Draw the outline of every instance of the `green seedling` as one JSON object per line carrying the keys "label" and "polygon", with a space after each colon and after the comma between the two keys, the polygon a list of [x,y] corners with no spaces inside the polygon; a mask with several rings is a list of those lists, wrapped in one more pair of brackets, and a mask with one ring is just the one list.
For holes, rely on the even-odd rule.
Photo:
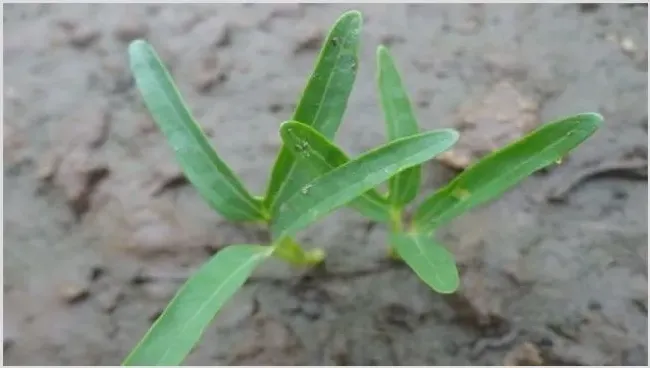
{"label": "green seedling", "polygon": [[[389,142],[352,159],[332,142],[341,123],[357,72],[359,38],[362,20],[359,12],[351,11],[340,16],[324,42],[313,72],[291,119],[279,125],[283,144],[276,161],[264,197],[252,195],[212,147],[182,99],[169,74],[151,45],[140,39],[129,45],[130,66],[145,104],[174,151],[175,155],[187,178],[211,207],[227,219],[233,221],[261,222],[267,225],[272,236],[272,244],[241,244],[228,246],[218,252],[189,278],[146,334],[124,361],[123,365],[178,365],[191,352],[216,314],[264,260],[275,257],[294,265],[311,266],[323,261],[325,254],[321,249],[305,250],[294,239],[298,232],[340,208],[348,206],[375,221],[388,224],[391,230],[389,244],[394,256],[406,262],[423,281],[440,293],[450,293],[458,289],[459,279],[453,256],[446,248],[432,240],[434,230],[454,217],[497,196],[532,173],[560,159],[594,132],[603,120],[598,114],[581,114],[546,125],[522,139],[486,157],[429,197],[417,208],[411,221],[404,221],[404,208],[418,196],[422,164],[449,149],[458,140],[458,133],[450,128],[420,132],[407,95],[388,51],[381,46],[378,51],[378,89],[388,131]],[[382,194],[376,188],[387,181],[389,194]]]}
{"label": "green seedling", "polygon": [[[322,262],[325,253],[318,248],[307,252],[293,239],[297,232],[353,200],[353,206],[369,217],[380,220],[387,219],[386,198],[372,190],[403,170],[422,163],[449,149],[458,139],[457,132],[447,129],[433,131],[396,140],[353,159],[344,156],[325,172],[316,171],[302,160],[312,149],[307,141],[284,141],[271,175],[266,195],[262,198],[251,194],[224,161],[216,153],[184,102],[169,73],[150,44],[143,40],[136,40],[129,45],[130,66],[145,105],[172,148],[185,176],[209,205],[227,219],[233,221],[262,222],[269,225],[273,243],[265,245],[247,244],[231,245],[218,252],[185,283],[147,333],[124,361],[123,365],[179,365],[198,342],[206,327],[231,296],[241,287],[257,266],[270,257],[276,257],[294,265],[313,265]],[[311,128],[331,140],[339,127],[356,77],[361,16],[357,11],[350,11],[341,16],[331,30],[323,45],[316,65],[290,122],[282,124],[281,133],[284,138],[294,124]],[[374,193],[369,202],[356,198],[367,192]]]}

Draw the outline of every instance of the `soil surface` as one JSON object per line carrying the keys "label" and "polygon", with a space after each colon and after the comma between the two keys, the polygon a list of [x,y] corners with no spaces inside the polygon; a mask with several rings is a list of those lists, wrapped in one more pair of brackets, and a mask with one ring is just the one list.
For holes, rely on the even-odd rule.
{"label": "soil surface", "polygon": [[159,51],[200,123],[210,134],[213,145],[253,192],[262,193],[279,145],[278,125],[289,117],[315,61],[322,37],[342,12],[354,7],[364,14],[359,74],[337,142],[354,155],[385,142],[385,133],[375,87],[375,49],[382,42],[390,47],[414,102],[423,129],[455,127],[464,133],[456,150],[426,165],[425,193],[434,190],[475,159],[541,123],[574,113],[596,110],[607,119],[603,129],[558,165],[531,177],[499,199],[456,220],[435,234],[458,257],[463,285],[452,297],[435,294],[404,265],[386,263],[386,231],[344,208],[301,234],[302,241],[326,248],[328,256],[323,273],[294,269],[273,260],[263,266],[217,317],[185,364],[208,365],[239,364],[383,365],[506,364],[647,365],[647,98],[647,7],[614,4],[498,5],[263,5],[135,5],[4,5],[4,360],[9,365],[119,365],[186,278],[213,253],[228,244],[263,241],[266,235],[257,228],[230,223],[210,210],[184,180],[168,146],[143,107],[127,66],[127,41],[146,37]]}

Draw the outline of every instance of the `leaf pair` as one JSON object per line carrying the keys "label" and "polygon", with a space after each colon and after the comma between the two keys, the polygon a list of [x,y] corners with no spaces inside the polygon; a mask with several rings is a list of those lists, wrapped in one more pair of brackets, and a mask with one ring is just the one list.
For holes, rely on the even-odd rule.
{"label": "leaf pair", "polygon": [[[308,125],[329,139],[333,139],[340,126],[355,79],[358,67],[358,52],[362,21],[362,15],[357,11],[348,11],[341,16],[329,33],[325,41],[314,70],[293,115],[292,120]],[[313,179],[312,171],[302,163],[296,161],[292,152],[287,146],[283,145],[273,167],[264,202],[265,206],[270,209],[271,214],[275,214],[283,203],[293,194]]]}

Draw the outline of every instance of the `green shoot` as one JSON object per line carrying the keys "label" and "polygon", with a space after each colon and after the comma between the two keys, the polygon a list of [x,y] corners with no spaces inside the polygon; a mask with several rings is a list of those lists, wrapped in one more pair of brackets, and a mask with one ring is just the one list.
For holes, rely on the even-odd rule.
{"label": "green shoot", "polygon": [[[328,138],[333,138],[341,123],[356,76],[358,67],[358,53],[362,22],[362,15],[357,11],[349,11],[342,15],[333,27],[325,40],[313,73],[308,82],[291,120],[298,121],[311,126]],[[274,214],[282,203],[290,196],[310,181],[310,173],[301,164],[296,162],[288,147],[282,147],[273,168],[264,204]]]}

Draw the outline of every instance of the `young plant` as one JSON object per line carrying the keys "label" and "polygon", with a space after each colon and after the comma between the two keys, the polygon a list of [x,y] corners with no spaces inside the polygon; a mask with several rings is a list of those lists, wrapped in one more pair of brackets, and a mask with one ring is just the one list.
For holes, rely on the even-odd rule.
{"label": "young plant", "polygon": [[[560,160],[594,133],[602,123],[602,117],[595,113],[583,113],[543,125],[522,138],[492,153],[466,169],[447,185],[426,198],[416,209],[411,221],[405,221],[404,211],[406,206],[416,198],[419,191],[421,172],[420,165],[414,165],[390,178],[387,204],[375,199],[382,196],[371,191],[356,200],[357,205],[369,208],[372,203],[376,209],[390,213],[386,221],[390,229],[389,244],[391,257],[404,260],[421,279],[434,290],[441,293],[452,293],[458,288],[460,281],[458,271],[452,254],[433,239],[433,233],[440,226],[467,211],[496,198],[510,188],[533,173]],[[381,45],[377,51],[377,79],[380,102],[384,113],[389,142],[399,142],[408,137],[418,136],[419,129],[413,109],[393,60],[386,48]],[[312,175],[322,174],[346,161],[345,155],[336,145],[314,130],[304,125],[296,123],[287,123],[281,128],[285,142],[291,142],[288,147],[299,148],[301,142],[308,142],[309,150],[294,148],[294,154],[313,169]],[[342,186],[352,180],[341,180]]]}
{"label": "young plant", "polygon": [[332,139],[340,125],[356,75],[361,16],[359,12],[351,11],[341,16],[331,30],[321,50],[317,63],[291,121],[281,125],[281,132],[284,142],[274,167],[265,197],[261,198],[251,194],[214,150],[186,106],[171,77],[151,45],[143,40],[132,41],[128,50],[131,68],[136,84],[151,115],[173,149],[186,177],[213,209],[231,221],[262,221],[270,227],[273,242],[267,245],[249,244],[230,245],[218,252],[184,284],[146,334],[124,361],[123,365],[179,365],[199,340],[204,330],[222,307],[243,284],[260,263],[273,256],[295,265],[312,265],[323,261],[324,252],[320,250],[305,251],[293,238],[297,232],[365,193],[370,193],[371,201],[358,200],[352,203],[370,218],[383,219],[386,199],[372,190],[399,172],[422,163],[449,149],[458,139],[457,133],[447,128],[395,140],[351,160],[346,157],[327,158],[327,163],[336,162],[336,166],[315,175],[311,165],[296,159],[308,156],[311,151],[310,142],[303,140],[286,140],[292,126],[306,127],[326,138]]}
{"label": "young plant", "polygon": [[[187,280],[146,334],[124,361],[123,365],[178,365],[188,355],[218,311],[245,282],[257,266],[270,257],[276,257],[295,265],[313,265],[323,261],[324,251],[317,249],[307,252],[293,239],[297,232],[347,204],[373,220],[390,224],[390,247],[433,289],[443,293],[453,292],[459,285],[458,273],[451,253],[431,239],[433,230],[448,220],[498,195],[531,173],[558,160],[594,132],[602,120],[597,114],[584,114],[546,125],[527,137],[485,158],[428,198],[418,209],[412,221],[407,223],[403,219],[403,209],[419,194],[420,165],[452,147],[459,134],[449,128],[420,133],[406,93],[387,50],[382,47],[378,50],[379,90],[390,142],[351,159],[332,142],[342,120],[356,75],[359,38],[362,20],[359,12],[351,11],[340,16],[325,40],[315,67],[292,118],[279,126],[283,145],[274,165],[264,198],[252,195],[214,150],[187,108],[167,71],[150,45],[141,39],[129,45],[130,66],[146,106],[171,146],[187,178],[211,207],[231,221],[260,221],[268,224],[273,243],[267,245],[251,244],[230,245],[219,251]],[[390,190],[387,197],[374,189],[387,180]]]}

